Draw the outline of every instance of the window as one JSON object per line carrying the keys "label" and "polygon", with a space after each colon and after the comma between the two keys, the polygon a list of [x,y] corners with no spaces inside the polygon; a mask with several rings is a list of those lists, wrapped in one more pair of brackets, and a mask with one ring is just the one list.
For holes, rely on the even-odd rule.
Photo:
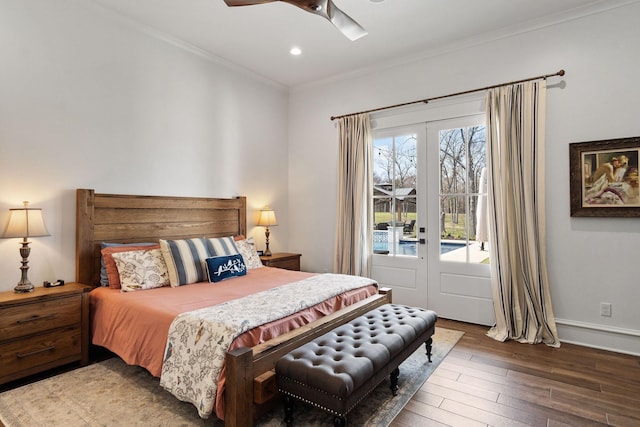
{"label": "window", "polygon": [[487,238],[487,223],[486,182],[483,186],[482,180],[486,179],[486,126],[470,126],[472,127],[439,130],[440,157],[439,161],[440,173],[439,219],[440,223],[440,260],[445,261],[473,263],[489,263],[489,256]]}
{"label": "window", "polygon": [[409,256],[416,257],[416,193],[417,171],[417,134],[398,132],[387,136],[374,138],[373,147],[374,219],[373,242],[373,250],[375,254],[381,254],[393,256]]}

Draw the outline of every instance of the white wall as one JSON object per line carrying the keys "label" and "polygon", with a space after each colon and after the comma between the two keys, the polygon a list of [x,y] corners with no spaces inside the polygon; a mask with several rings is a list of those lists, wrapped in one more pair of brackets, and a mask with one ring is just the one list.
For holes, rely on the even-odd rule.
{"label": "white wall", "polygon": [[[59,278],[71,282],[75,277],[75,188],[92,188],[101,193],[116,193],[222,197],[246,195],[249,203],[248,234],[255,236],[261,247],[264,239],[263,228],[254,228],[258,208],[268,203],[275,209],[282,224],[272,235],[272,250],[284,250],[288,234],[287,205],[287,90],[213,58],[200,55],[155,37],[110,13],[88,3],[72,0],[0,0],[0,195],[0,228],[5,226],[9,208],[22,206],[22,200],[30,200],[33,207],[42,207],[51,237],[32,238],[29,277],[34,284]],[[19,239],[0,239],[0,291],[12,289],[20,278]]]}
{"label": "white wall", "polygon": [[[566,69],[567,77],[550,81],[547,108],[547,221],[549,268],[555,308],[562,339],[640,354],[640,317],[636,310],[640,295],[637,272],[640,219],[582,219],[569,217],[568,143],[640,135],[637,78],[640,4],[636,3],[611,11],[397,65],[392,64],[359,76],[298,88],[289,97],[287,90],[216,59],[204,56],[154,37],[107,12],[78,0],[0,0],[0,219],[0,227],[5,225],[9,208],[20,207],[23,199],[43,209],[51,237],[33,238],[29,276],[34,283],[59,278],[72,281],[75,275],[75,188],[93,188],[100,192],[222,197],[246,194],[250,203],[249,232],[262,246],[264,230],[254,227],[256,210],[268,203],[278,212],[279,226],[271,233],[271,249],[301,251],[303,268],[312,271],[331,271],[336,209],[337,131],[329,116],[448,93]],[[12,289],[19,279],[19,239],[0,240],[0,291]],[[612,318],[599,317],[599,302],[612,302]]]}
{"label": "white wall", "polygon": [[[332,271],[336,204],[337,130],[330,116],[470,89],[553,72],[563,68],[568,72],[564,79],[550,79],[547,99],[547,227],[549,272],[555,311],[562,340],[640,354],[639,276],[640,218],[571,218],[569,214],[568,143],[640,135],[640,85],[638,81],[640,58],[638,52],[640,4],[634,3],[624,7],[590,15],[533,31],[485,42],[404,64],[386,67],[360,75],[298,88],[292,92],[289,109],[290,171],[289,181],[290,227],[289,249],[303,252],[302,267],[312,271]],[[612,303],[612,316],[602,318],[599,314],[600,301]]]}

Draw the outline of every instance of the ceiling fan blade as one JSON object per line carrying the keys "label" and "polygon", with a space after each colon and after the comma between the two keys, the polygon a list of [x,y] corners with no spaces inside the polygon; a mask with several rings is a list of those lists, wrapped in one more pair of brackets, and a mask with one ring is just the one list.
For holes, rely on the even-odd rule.
{"label": "ceiling fan blade", "polygon": [[307,11],[322,17],[328,20],[348,38],[353,41],[358,39],[368,34],[366,30],[334,4],[332,0],[280,0],[293,5],[294,5]]}
{"label": "ceiling fan blade", "polygon": [[228,6],[242,6],[269,3],[276,1],[282,1],[293,5],[324,18],[328,20],[349,39],[353,41],[358,39],[368,34],[366,30],[334,4],[332,0],[224,0]]}
{"label": "ceiling fan blade", "polygon": [[330,19],[327,13],[328,4],[329,0],[279,0],[284,2],[298,7],[308,12],[321,16],[326,19]]}
{"label": "ceiling fan blade", "polygon": [[334,4],[332,0],[329,0],[327,5],[329,20],[348,38],[352,41],[354,41],[368,34],[368,32],[354,20],[336,6]]}
{"label": "ceiling fan blade", "polygon": [[275,1],[279,1],[277,0],[224,0],[228,7],[239,6],[253,5],[260,4],[269,3]]}

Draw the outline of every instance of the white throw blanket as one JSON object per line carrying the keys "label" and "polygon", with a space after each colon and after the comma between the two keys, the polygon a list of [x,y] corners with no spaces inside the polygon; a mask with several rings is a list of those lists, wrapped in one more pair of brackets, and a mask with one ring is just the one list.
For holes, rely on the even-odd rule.
{"label": "white throw blanket", "polygon": [[331,274],[320,274],[306,279],[210,307],[203,308],[178,315],[170,326],[163,364],[160,384],[180,400],[189,402],[197,406],[200,417],[208,418],[213,411],[219,377],[225,360],[225,356],[233,340],[241,334],[253,328],[269,322],[283,318],[345,292],[375,283],[370,279],[354,276]]}

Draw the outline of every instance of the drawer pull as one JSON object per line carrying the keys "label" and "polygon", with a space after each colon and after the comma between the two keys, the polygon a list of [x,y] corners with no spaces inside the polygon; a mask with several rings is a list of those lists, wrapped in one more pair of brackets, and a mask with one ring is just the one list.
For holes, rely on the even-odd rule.
{"label": "drawer pull", "polygon": [[55,350],[55,345],[53,345],[42,349],[36,350],[30,352],[24,353],[16,353],[16,357],[19,359],[25,358],[31,356],[41,353],[49,351]]}
{"label": "drawer pull", "polygon": [[52,313],[47,315],[41,316],[36,315],[27,319],[21,319],[17,321],[18,324],[22,324],[29,323],[35,321],[51,319],[56,317],[57,315],[56,313]]}

